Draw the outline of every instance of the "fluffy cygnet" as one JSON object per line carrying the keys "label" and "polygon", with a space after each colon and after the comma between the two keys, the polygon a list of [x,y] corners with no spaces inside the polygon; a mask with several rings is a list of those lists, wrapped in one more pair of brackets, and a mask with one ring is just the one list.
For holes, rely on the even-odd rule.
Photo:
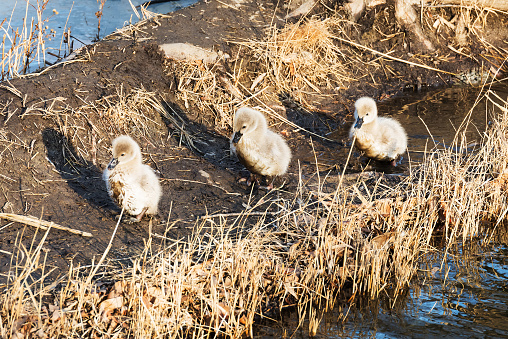
{"label": "fluffy cygnet", "polygon": [[403,128],[400,123],[393,119],[388,117],[377,117],[377,107],[375,102],[372,98],[366,97],[362,97],[356,101],[354,114],[355,122],[350,130],[350,139],[356,137],[355,142],[355,146],[360,150],[364,152],[367,157],[381,161],[393,161],[407,149],[407,136]]}
{"label": "fluffy cygnet", "polygon": [[112,199],[118,204],[120,208],[124,208],[126,213],[135,216],[137,221],[140,221],[145,214],[154,215],[158,213],[158,204],[162,193],[158,177],[151,167],[142,163],[142,159],[140,147],[130,136],[122,135],[113,140],[112,145],[112,153],[113,157],[106,168],[103,173],[103,178],[106,183],[108,192]]}
{"label": "fluffy cygnet", "polygon": [[[233,134],[230,141],[231,151],[236,154],[239,160],[251,173],[271,177],[282,175],[286,172],[291,159],[291,151],[284,139],[279,134],[275,133],[268,129],[266,119],[262,113],[249,107],[242,107],[236,112],[233,123]],[[268,188],[274,187],[269,183]]]}

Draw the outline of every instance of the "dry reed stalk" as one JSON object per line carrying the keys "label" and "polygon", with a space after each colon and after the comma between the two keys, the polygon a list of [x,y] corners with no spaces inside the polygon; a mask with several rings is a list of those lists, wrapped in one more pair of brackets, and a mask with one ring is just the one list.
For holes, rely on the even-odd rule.
{"label": "dry reed stalk", "polygon": [[367,50],[373,54],[378,55],[384,58],[395,61],[408,64],[408,65],[415,66],[426,69],[434,71],[451,75],[457,75],[457,74],[450,72],[442,70],[426,65],[417,63],[392,56],[386,53],[380,52],[368,47],[354,42],[350,40],[339,38],[341,37],[335,37],[336,40],[346,43],[358,48]]}
{"label": "dry reed stalk", "polygon": [[11,19],[4,19],[0,25],[0,29],[4,32],[3,39],[0,48],[2,54],[0,60],[0,75],[2,80],[19,76],[28,72],[29,68],[32,63],[36,62],[39,67],[45,67],[45,54],[46,50],[45,45],[46,39],[54,37],[56,33],[52,30],[48,33],[46,24],[51,17],[43,19],[43,14],[46,9],[49,0],[35,0],[30,1],[26,1],[26,14],[31,6],[35,8],[36,12],[36,18],[24,18],[22,27],[11,27]]}
{"label": "dry reed stalk", "polygon": [[243,93],[234,85],[239,79],[233,75],[225,75],[224,67],[219,59],[215,64],[210,65],[200,62],[176,62],[171,65],[171,71],[178,77],[177,94],[179,99],[183,101],[186,109],[189,109],[191,104],[196,105],[199,110],[206,111],[213,117],[214,121],[209,121],[208,124],[215,125],[218,130],[228,130],[232,123],[232,118],[235,106],[243,102]]}
{"label": "dry reed stalk", "polygon": [[265,41],[250,41],[237,44],[248,47],[264,68],[259,73],[266,73],[271,85],[281,93],[288,93],[301,103],[310,106],[306,101],[307,94],[322,94],[322,89],[328,89],[347,88],[347,84],[356,79],[346,70],[350,63],[349,59],[335,42],[334,34],[338,32],[342,33],[345,21],[337,17],[330,17],[323,20],[314,18],[288,25],[279,31],[275,27],[271,29]]}
{"label": "dry reed stalk", "polygon": [[[273,200],[262,214],[249,209],[242,214],[223,215],[219,218],[204,218],[197,221],[194,233],[185,241],[179,241],[167,248],[167,237],[158,246],[150,236],[144,252],[134,260],[131,268],[112,271],[112,263],[103,265],[92,276],[86,274],[86,268],[70,267],[65,283],[53,289],[54,302],[50,303],[39,297],[49,291],[42,279],[33,285],[26,281],[26,277],[44,269],[31,252],[19,244],[12,260],[17,269],[8,277],[5,292],[0,297],[0,336],[20,336],[33,331],[47,336],[88,337],[102,336],[173,337],[191,336],[202,337],[212,333],[238,338],[244,335],[252,335],[252,327],[259,319],[272,319],[285,307],[297,307],[301,318],[310,318],[310,331],[315,332],[321,318],[319,310],[332,308],[337,292],[350,290],[352,302],[362,297],[375,298],[391,290],[399,299],[419,269],[422,256],[433,250],[432,238],[440,235],[445,242],[443,251],[449,252],[460,242],[476,237],[485,238],[479,226],[484,219],[499,221],[506,219],[507,163],[498,159],[508,159],[508,104],[488,93],[499,115],[486,133],[482,143],[476,152],[452,151],[468,149],[464,134],[468,121],[461,126],[453,148],[429,152],[421,165],[415,168],[394,187],[385,188],[377,177],[361,176],[351,186],[332,184],[334,192],[327,191],[327,177],[319,178],[318,186],[299,182],[293,197]],[[108,99],[100,104],[113,110],[112,119],[117,106],[124,108],[128,99]],[[145,93],[132,93],[126,97],[143,98],[141,106],[157,110],[149,102],[156,98]],[[95,103],[89,103],[89,109],[100,111]],[[61,129],[71,128],[62,118]],[[94,126],[98,133],[104,133],[103,126]]]}
{"label": "dry reed stalk", "polygon": [[152,120],[146,112],[154,109],[153,104],[157,105],[157,101],[154,101],[155,93],[148,92],[143,89],[135,89],[125,95],[122,85],[117,90],[117,95],[112,97],[105,97],[97,102],[96,105],[99,106],[99,114],[104,118],[110,121],[115,130],[122,131],[129,134],[138,134],[146,137],[153,134],[158,128],[161,122]]}
{"label": "dry reed stalk", "polygon": [[106,0],[97,0],[97,2],[99,5],[99,9],[95,14],[98,20],[97,32],[96,39],[98,42],[100,39],[101,20],[102,18],[103,10]]}
{"label": "dry reed stalk", "polygon": [[0,218],[9,220],[25,224],[31,226],[39,228],[43,230],[48,230],[51,228],[62,230],[75,234],[81,235],[87,237],[92,237],[91,233],[78,230],[63,226],[57,224],[53,222],[50,222],[39,219],[32,216],[26,216],[8,213],[0,213]]}

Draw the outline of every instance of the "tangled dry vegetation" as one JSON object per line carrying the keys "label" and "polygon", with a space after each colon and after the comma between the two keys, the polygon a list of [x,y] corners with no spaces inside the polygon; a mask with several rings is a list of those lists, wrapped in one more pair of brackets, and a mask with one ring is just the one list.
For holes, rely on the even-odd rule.
{"label": "tangled dry vegetation", "polygon": [[358,62],[363,62],[358,54],[353,50],[343,51],[337,43],[334,34],[345,34],[343,28],[347,21],[335,16],[324,20],[315,18],[287,26],[281,30],[271,28],[265,41],[257,41],[237,42],[238,52],[233,61],[223,58],[214,64],[205,64],[201,62],[171,62],[170,72],[178,75],[178,94],[187,108],[192,104],[216,118],[212,124],[224,130],[231,126],[232,118],[231,112],[240,105],[258,105],[264,107],[269,114],[276,114],[279,95],[285,96],[309,109],[318,110],[316,103],[311,101],[323,96],[330,96],[334,90],[347,88],[349,82],[355,81],[367,74],[352,74],[351,69],[358,71],[361,67],[356,67]]}
{"label": "tangled dry vegetation", "polygon": [[[507,50],[492,43],[487,28],[490,20],[505,20],[507,13],[479,6],[451,6],[425,6],[421,17],[423,30],[432,35],[440,49],[431,54],[408,53],[406,47],[410,42],[388,8],[378,11],[371,30],[348,20],[339,12],[328,13],[327,17],[317,16],[303,18],[295,23],[287,23],[283,28],[269,27],[263,40],[233,41],[236,48],[234,54],[227,58],[223,56],[212,65],[201,62],[170,62],[170,74],[176,74],[178,79],[178,94],[188,108],[191,104],[215,118],[210,123],[224,130],[231,126],[231,112],[240,105],[256,105],[264,107],[267,112],[276,113],[281,96],[308,110],[318,112],[322,110],[320,102],[324,97],[333,98],[338,93],[361,81],[367,81],[375,87],[382,87],[382,83],[404,78],[404,66],[432,71],[439,76],[457,76],[456,82],[470,83],[481,80],[490,75],[501,76],[507,69],[505,62]],[[458,74],[445,70],[447,64],[459,56],[474,60],[481,69],[474,76]]]}
{"label": "tangled dry vegetation", "polygon": [[[490,92],[488,98],[497,105],[496,118],[485,135],[482,144],[473,152],[453,151],[467,149],[467,142],[459,130],[454,148],[429,152],[420,166],[413,168],[405,179],[393,188],[384,185],[380,176],[367,177],[360,175],[352,185],[343,185],[342,175],[336,185],[318,174],[309,182],[301,181],[291,200],[277,199],[261,215],[251,206],[238,215],[206,215],[196,223],[193,235],[184,240],[148,238],[145,250],[126,267],[114,261],[101,262],[90,267],[70,267],[67,274],[49,284],[44,245],[48,230],[39,242],[25,248],[20,237],[12,258],[7,281],[0,296],[0,338],[53,337],[87,338],[110,337],[201,337],[213,332],[234,337],[253,334],[253,325],[259,320],[276,318],[283,308],[297,308],[301,320],[309,318],[309,333],[316,333],[323,311],[332,308],[340,291],[351,291],[350,303],[361,297],[375,298],[388,291],[396,296],[407,288],[418,271],[421,258],[433,251],[432,240],[437,237],[445,241],[444,251],[458,242],[487,235],[480,227],[486,223],[496,224],[505,219],[508,178],[508,104]],[[329,18],[324,20],[311,19],[287,26],[280,31],[272,29],[266,40],[237,43],[256,65],[255,70],[248,59],[232,56],[236,60],[213,64],[176,62],[171,65],[178,79],[178,94],[184,103],[212,112],[217,128],[227,130],[235,107],[241,104],[260,105],[274,117],[284,119],[274,111],[275,93],[285,93],[306,107],[312,108],[315,95],[328,95],[354,81],[371,76],[369,69],[380,67],[388,74],[396,75],[397,71],[386,62],[392,57],[359,45],[354,49],[341,49],[340,44],[356,44],[346,36],[343,19]],[[102,135],[112,128],[119,128],[118,132],[141,135],[149,141],[159,138],[157,131],[164,118],[170,120],[187,144],[192,145],[192,138],[183,128],[182,120],[154,94],[141,89],[125,94],[120,86],[116,95],[75,108],[67,106],[63,97],[28,108],[23,114],[39,114],[56,122],[62,134],[70,138],[80,158],[94,160]],[[416,56],[412,62],[425,67],[423,57]],[[387,42],[400,33],[386,33]],[[87,120],[92,113],[98,118]]]}
{"label": "tangled dry vegetation", "polygon": [[283,308],[292,307],[298,310],[301,319],[309,319],[309,333],[316,333],[323,311],[332,307],[338,292],[350,291],[350,303],[361,297],[375,298],[384,293],[400,294],[409,286],[427,252],[436,252],[431,241],[437,237],[444,240],[446,252],[454,244],[489,235],[480,226],[487,222],[499,223],[506,217],[507,163],[499,159],[508,159],[508,104],[489,92],[488,97],[496,106],[497,117],[475,152],[464,152],[468,142],[458,133],[454,149],[430,152],[420,166],[413,168],[407,178],[394,187],[384,185],[380,176],[359,175],[353,185],[342,185],[342,177],[331,191],[328,178],[319,176],[308,182],[300,182],[292,200],[276,199],[264,214],[254,213],[255,205],[238,214],[204,216],[196,223],[194,234],[184,241],[149,237],[144,252],[126,267],[112,261],[100,262],[90,267],[70,267],[66,275],[48,285],[44,281],[50,273],[45,266],[44,235],[39,243],[26,248],[19,239],[9,272],[8,284],[0,297],[0,336],[18,338],[33,337],[46,338],[59,336],[74,337],[202,337],[211,332],[234,337],[252,334],[252,327],[258,320],[275,318]]}

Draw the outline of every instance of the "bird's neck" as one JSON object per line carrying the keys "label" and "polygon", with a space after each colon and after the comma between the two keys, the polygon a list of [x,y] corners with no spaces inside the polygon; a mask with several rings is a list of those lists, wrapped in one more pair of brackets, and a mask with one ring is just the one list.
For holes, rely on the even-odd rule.
{"label": "bird's neck", "polygon": [[377,121],[377,119],[374,120],[368,123],[364,123],[361,127],[361,130],[368,131],[370,131],[375,130],[378,124]]}
{"label": "bird's neck", "polygon": [[141,155],[137,155],[135,156],[127,162],[123,163],[122,166],[124,168],[135,168],[141,164],[142,162],[142,160]]}

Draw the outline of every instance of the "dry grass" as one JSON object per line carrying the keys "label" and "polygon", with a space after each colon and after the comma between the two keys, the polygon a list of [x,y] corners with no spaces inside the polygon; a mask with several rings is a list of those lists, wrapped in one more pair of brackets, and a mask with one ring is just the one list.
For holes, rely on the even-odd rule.
{"label": "dry grass", "polygon": [[216,120],[209,124],[215,124],[218,130],[227,130],[232,123],[232,113],[234,110],[234,106],[244,102],[243,97],[244,95],[234,84],[238,82],[238,76],[235,74],[226,74],[220,59],[216,64],[210,65],[199,62],[194,63],[180,62],[174,64],[170,66],[170,72],[173,71],[177,74],[179,80],[177,86],[177,94],[187,110],[193,104],[203,111],[212,112],[211,116]]}
{"label": "dry grass", "polygon": [[[127,268],[118,266],[112,261],[99,267],[70,267],[69,272],[58,281],[47,286],[44,245],[46,233],[38,243],[26,248],[18,241],[0,301],[0,335],[4,337],[50,337],[58,335],[70,337],[180,337],[187,336],[202,337],[211,332],[234,337],[252,334],[252,326],[257,320],[277,317],[278,312],[285,307],[296,307],[302,319],[309,318],[309,332],[316,332],[320,321],[319,310],[331,308],[337,292],[349,290],[352,301],[361,297],[376,298],[388,290],[395,295],[407,288],[418,271],[423,256],[435,250],[432,241],[436,236],[443,239],[445,252],[458,243],[490,235],[479,227],[484,220],[501,221],[506,217],[507,164],[499,159],[508,159],[508,105],[489,92],[489,99],[496,103],[498,116],[475,152],[455,152],[450,149],[429,153],[421,165],[413,169],[408,177],[395,187],[388,187],[378,178],[371,182],[361,180],[350,186],[329,184],[327,179],[318,177],[306,183],[300,182],[292,200],[274,198],[264,212],[257,205],[239,214],[207,216],[196,223],[194,234],[185,241],[178,241],[151,234],[144,252]],[[460,131],[465,130],[466,121],[459,131],[454,149],[464,150],[467,144]]]}
{"label": "dry grass", "polygon": [[[499,20],[504,21],[508,13],[498,10],[493,9],[483,4],[470,2],[462,5],[436,6],[436,8],[430,5],[432,15],[422,16],[422,21],[426,29],[434,34],[438,40],[456,54],[464,56],[476,61],[479,65],[484,65],[485,70],[483,72],[492,76],[498,76],[498,72],[506,73],[508,69],[506,62],[508,50],[498,45],[497,48],[493,43],[492,35],[496,36],[502,33],[492,28],[494,20]],[[474,45],[483,47],[484,53],[480,53],[474,52]]]}
{"label": "dry grass", "polygon": [[[407,44],[405,34],[394,21],[393,13],[382,11],[375,16],[372,30],[368,31],[334,13],[324,19],[320,17],[303,18],[295,23],[288,23],[282,28],[270,27],[262,40],[232,41],[238,48],[230,59],[218,60],[216,64],[209,65],[198,62],[172,62],[168,73],[176,75],[178,82],[178,94],[188,110],[192,106],[215,118],[210,123],[224,130],[231,126],[233,112],[241,105],[258,105],[269,104],[280,105],[281,97],[288,98],[305,110],[320,111],[322,97],[332,97],[339,91],[347,90],[354,82],[367,81],[374,87],[381,87],[384,79],[379,73],[384,74],[387,79],[402,77],[400,64],[436,72],[439,77],[443,74],[460,76],[440,66],[460,56],[465,56],[483,66],[475,77],[468,74],[460,75],[462,81],[468,82],[483,80],[490,75],[499,77],[507,70],[506,61],[508,53],[505,48],[494,46],[487,34],[493,34],[487,29],[487,24],[494,16],[498,20],[505,14],[488,9],[464,6],[448,6],[443,8],[431,6],[421,20],[427,33],[433,35],[445,49],[431,55],[407,53],[405,46],[400,54],[402,44]],[[480,46],[486,51],[477,56],[472,50]],[[348,35],[357,36],[361,30],[363,43]]]}
{"label": "dry grass", "polygon": [[43,14],[46,9],[49,0],[38,0],[34,1],[26,1],[27,12],[30,6],[35,6],[37,18],[24,18],[22,27],[11,27],[11,19],[5,18],[0,24],[0,29],[3,33],[3,39],[0,45],[1,52],[0,65],[0,72],[1,80],[18,76],[24,74],[28,71],[31,64],[36,63],[40,67],[45,67],[46,40],[55,36],[55,32],[52,30],[48,31],[46,24],[50,18],[43,19]]}
{"label": "dry grass", "polygon": [[[60,133],[65,136],[76,149],[77,155],[82,159],[91,159],[96,166],[97,151],[100,147],[109,148],[109,142],[104,142],[112,135],[130,134],[138,136],[148,143],[153,144],[161,139],[166,130],[163,116],[170,119],[172,114],[166,112],[166,108],[162,105],[161,100],[156,93],[147,91],[142,88],[134,89],[126,94],[121,84],[116,90],[115,94],[105,96],[98,100],[92,101],[86,100],[86,92],[76,96],[82,101],[82,105],[78,107],[72,107],[68,105],[65,98],[61,97],[40,101],[33,104],[26,109],[22,117],[33,115],[38,115],[54,121]],[[192,138],[186,131],[183,125],[175,123],[183,142],[193,147]]]}
{"label": "dry grass", "polygon": [[272,85],[281,93],[290,93],[297,101],[306,104],[306,93],[321,93],[323,89],[334,89],[347,88],[349,82],[355,81],[356,77],[349,72],[348,68],[350,64],[349,52],[344,53],[336,42],[335,36],[344,34],[344,27],[348,22],[336,16],[332,16],[323,20],[315,18],[289,25],[280,30],[272,28],[265,41],[251,41],[245,44],[261,63]]}
{"label": "dry grass", "polygon": [[316,108],[315,104],[308,101],[309,96],[329,95],[331,91],[347,88],[349,82],[355,81],[357,75],[352,75],[348,68],[351,64],[351,53],[344,54],[334,38],[334,34],[343,34],[344,20],[334,17],[323,20],[313,19],[288,26],[281,30],[271,28],[265,41],[234,42],[239,46],[238,54],[232,57],[234,61],[222,59],[213,64],[206,64],[199,62],[172,62],[168,73],[176,74],[178,79],[178,94],[188,110],[192,104],[212,115],[216,121],[210,122],[221,129],[228,130],[232,122],[232,113],[241,105],[255,105],[278,102],[281,94],[286,96],[308,108]]}
{"label": "dry grass", "polygon": [[95,108],[97,113],[101,116],[102,120],[106,120],[108,125],[116,129],[116,133],[122,133],[146,136],[152,135],[155,131],[160,130],[160,120],[156,121],[149,117],[158,115],[148,114],[148,112],[154,109],[154,105],[158,104],[155,93],[147,91],[143,89],[136,89],[127,94],[123,92],[123,88],[121,85],[117,90],[117,94],[110,97],[105,97],[96,102]]}
{"label": "dry grass", "polygon": [[[389,187],[378,178],[370,182],[360,179],[352,185],[332,184],[329,179],[317,176],[308,182],[300,181],[292,199],[273,199],[268,209],[262,210],[257,206],[229,215],[209,215],[197,221],[193,235],[184,241],[178,241],[151,234],[144,251],[126,269],[112,261],[85,267],[70,267],[68,272],[57,281],[48,284],[45,246],[46,232],[36,244],[34,236],[31,246],[25,248],[22,234],[17,241],[0,299],[0,336],[17,338],[30,337],[184,337],[201,337],[214,333],[235,337],[252,334],[252,327],[258,320],[274,318],[283,308],[292,307],[298,310],[301,319],[309,318],[309,333],[315,333],[320,322],[319,311],[332,307],[338,292],[348,290],[353,302],[361,297],[376,298],[389,290],[396,295],[408,287],[419,269],[422,256],[435,250],[432,241],[436,236],[444,240],[444,252],[475,237],[482,239],[490,235],[479,227],[483,221],[499,222],[506,219],[507,163],[498,159],[508,159],[508,104],[490,94],[489,98],[497,104],[496,119],[475,152],[454,152],[453,149],[466,150],[467,142],[459,129],[454,148],[429,153],[421,165],[412,169],[408,177],[395,187]],[[226,68],[222,60],[215,65],[177,63],[173,66],[179,80],[178,93],[188,109],[192,103],[200,108],[213,111],[217,129],[227,129],[235,106],[272,100],[267,88],[288,92],[304,104],[308,93],[321,93],[323,88],[334,89],[354,80],[343,72],[350,62],[363,62],[360,54],[344,58],[333,39],[342,24],[340,20],[300,22],[281,31],[273,30],[267,41],[244,43],[264,67],[257,73],[252,73],[239,57]],[[63,97],[28,107],[24,114],[38,114],[53,119],[83,159],[94,159],[94,151],[108,133],[140,135],[148,140],[160,139],[162,116],[176,126],[182,139],[192,146],[192,137],[186,133],[182,119],[153,93],[140,89],[125,94],[121,86],[115,95],[75,108],[67,106]]]}

